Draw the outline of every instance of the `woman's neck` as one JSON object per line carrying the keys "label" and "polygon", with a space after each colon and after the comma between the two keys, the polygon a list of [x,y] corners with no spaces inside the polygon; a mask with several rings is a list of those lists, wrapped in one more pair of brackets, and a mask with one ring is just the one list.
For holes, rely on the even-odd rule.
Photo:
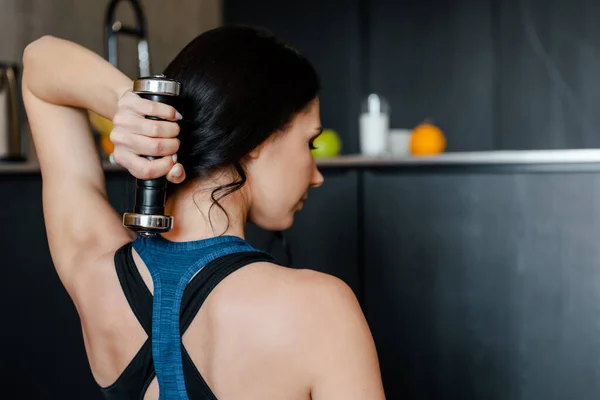
{"label": "woman's neck", "polygon": [[[183,185],[168,200],[164,212],[174,218],[173,229],[162,236],[168,240],[178,242],[200,240],[222,235],[230,235],[245,238],[244,231],[247,217],[248,201],[243,189],[230,194],[219,201],[219,205],[213,203],[211,196],[214,186],[210,188],[206,185],[195,183],[188,183]],[[223,208],[228,214],[224,214]]]}

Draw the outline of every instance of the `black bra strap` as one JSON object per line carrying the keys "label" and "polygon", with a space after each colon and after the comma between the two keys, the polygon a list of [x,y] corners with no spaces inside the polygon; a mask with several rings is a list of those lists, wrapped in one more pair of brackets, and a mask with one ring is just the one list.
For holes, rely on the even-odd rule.
{"label": "black bra strap", "polygon": [[221,281],[232,273],[246,265],[257,262],[274,262],[274,258],[266,253],[258,252],[243,252],[221,257],[204,266],[189,283],[184,292],[181,305],[180,332],[183,335],[195,317],[200,308],[208,296],[212,291]]}
{"label": "black bra strap", "polygon": [[115,254],[115,259],[114,259],[117,275],[126,298],[132,310],[145,331],[151,337],[153,297],[142,278],[133,259],[132,252],[132,243],[128,243],[120,248]]}

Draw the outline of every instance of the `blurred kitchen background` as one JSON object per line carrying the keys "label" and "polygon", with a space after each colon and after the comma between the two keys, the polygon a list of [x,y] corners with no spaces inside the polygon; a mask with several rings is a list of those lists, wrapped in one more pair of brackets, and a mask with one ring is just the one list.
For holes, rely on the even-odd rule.
{"label": "blurred kitchen background", "polygon": [[[316,269],[338,276],[351,286],[361,303],[377,344],[388,399],[583,400],[600,398],[600,128],[600,2],[587,0],[301,0],[139,0],[146,23],[152,73],[159,73],[186,43],[203,31],[225,24],[238,23],[264,26],[305,54],[314,64],[322,78],[321,118],[330,135],[322,147],[330,152],[318,160],[326,185],[310,193],[310,199],[289,232],[272,233],[250,226],[248,240],[296,267]],[[77,313],[52,268],[41,208],[41,180],[27,132],[27,123],[20,102],[18,129],[12,122],[8,78],[0,76],[0,272],[0,301],[3,311],[0,338],[0,397],[31,399],[100,399],[85,357]],[[0,0],[0,71],[19,71],[23,48],[45,33],[72,40],[106,56],[105,18],[109,0]],[[109,163],[101,138],[106,125],[95,125],[103,155],[110,200],[120,213],[133,206],[133,182],[128,173]],[[134,79],[139,73],[135,39],[119,38],[118,67]],[[360,124],[368,96],[384,104],[386,112],[374,116],[376,121],[389,120],[389,124]],[[117,19],[130,26],[135,15],[126,0],[117,10]]]}

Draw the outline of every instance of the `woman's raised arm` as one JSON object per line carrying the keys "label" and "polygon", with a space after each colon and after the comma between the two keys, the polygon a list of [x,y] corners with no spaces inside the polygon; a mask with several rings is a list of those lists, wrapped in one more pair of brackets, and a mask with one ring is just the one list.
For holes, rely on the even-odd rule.
{"label": "woman's raised arm", "polygon": [[[132,81],[100,56],[87,49],[72,42],[49,36],[45,36],[29,44],[23,53],[23,70],[22,93],[43,178],[43,209],[50,251],[59,276],[68,291],[72,289],[80,272],[95,259],[114,250],[132,238],[127,230],[122,227],[121,218],[110,205],[107,199],[103,169],[93,139],[86,110],[91,110],[112,120],[116,113],[127,114],[128,107],[119,107],[121,97],[136,96],[128,92],[132,86]],[[139,98],[131,103],[139,115],[156,115],[169,120],[176,120],[176,111],[171,107]],[[150,175],[157,171],[167,171],[174,165],[171,156],[178,148],[178,144],[171,146],[160,146],[164,157],[144,166],[144,173]],[[158,127],[169,125],[171,132],[176,124],[162,121]],[[137,156],[136,162],[147,161]],[[137,122],[144,119],[139,116]],[[123,118],[127,122],[133,119]]]}

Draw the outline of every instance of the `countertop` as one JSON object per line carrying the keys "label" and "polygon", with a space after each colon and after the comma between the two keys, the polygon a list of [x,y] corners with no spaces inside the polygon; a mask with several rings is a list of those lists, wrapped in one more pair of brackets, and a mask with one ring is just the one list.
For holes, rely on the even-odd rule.
{"label": "countertop", "polygon": [[[567,150],[530,150],[508,151],[458,152],[444,153],[436,156],[376,157],[367,157],[360,155],[347,155],[324,159],[318,159],[317,163],[320,168],[371,168],[390,167],[395,168],[429,166],[483,166],[506,165],[565,165],[600,164],[600,149],[569,149]],[[0,174],[39,173],[39,165],[34,162],[0,162]],[[106,172],[112,172],[125,171],[120,166],[104,162],[103,167]]]}

